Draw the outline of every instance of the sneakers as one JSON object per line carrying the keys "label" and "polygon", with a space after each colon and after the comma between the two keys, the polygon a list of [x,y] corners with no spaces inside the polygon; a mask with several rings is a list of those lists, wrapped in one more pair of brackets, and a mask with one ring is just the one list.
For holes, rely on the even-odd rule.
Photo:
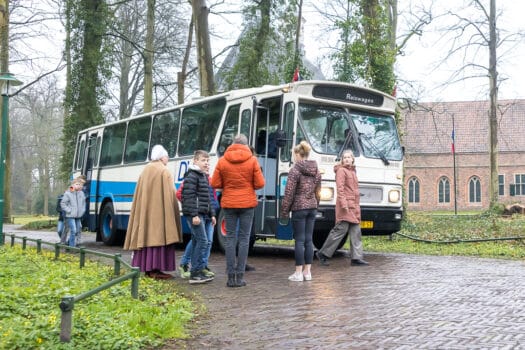
{"label": "sneakers", "polygon": [[329,266],[329,258],[319,251],[316,252],[316,257],[317,257],[319,261],[322,266]]}
{"label": "sneakers", "polygon": [[352,259],[351,261],[351,265],[354,266],[365,266],[369,265],[369,263],[361,259]]}
{"label": "sneakers", "polygon": [[255,267],[246,263],[245,267],[245,271],[255,271],[256,269]]}
{"label": "sneakers", "polygon": [[206,275],[208,277],[214,277],[215,275],[214,271],[213,273],[207,266],[202,270],[205,276]]}
{"label": "sneakers", "polygon": [[304,281],[311,281],[312,279],[312,275],[310,274],[303,274]]}
{"label": "sneakers", "polygon": [[179,268],[179,273],[181,278],[186,279],[190,277],[190,272],[187,264],[181,264]]}
{"label": "sneakers", "polygon": [[301,273],[295,273],[291,275],[287,278],[291,281],[298,282],[302,282],[304,279],[303,274]]}
{"label": "sneakers", "polygon": [[192,273],[191,272],[189,283],[192,284],[200,284],[208,282],[213,280],[213,277],[209,277],[204,274],[203,270],[202,270]]}

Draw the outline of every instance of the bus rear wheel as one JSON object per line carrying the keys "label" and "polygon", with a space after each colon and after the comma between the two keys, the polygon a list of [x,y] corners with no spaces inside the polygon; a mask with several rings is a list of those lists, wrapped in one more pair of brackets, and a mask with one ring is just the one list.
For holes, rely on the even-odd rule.
{"label": "bus rear wheel", "polygon": [[99,226],[99,230],[101,238],[104,244],[109,245],[116,245],[122,243],[122,237],[121,233],[114,224],[114,210],[113,205],[110,201],[104,205],[100,217]]}
{"label": "bus rear wheel", "polygon": [[[226,225],[223,211],[220,211],[216,227],[216,240],[218,248],[225,254],[226,236]],[[255,241],[254,226],[252,222],[252,228],[250,237],[249,248],[249,255],[253,252]]]}

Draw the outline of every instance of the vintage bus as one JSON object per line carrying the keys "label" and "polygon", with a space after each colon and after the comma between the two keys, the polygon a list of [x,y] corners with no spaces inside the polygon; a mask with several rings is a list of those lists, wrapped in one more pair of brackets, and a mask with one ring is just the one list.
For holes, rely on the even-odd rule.
{"label": "vintage bus", "polygon": [[[72,176],[85,175],[87,179],[86,189],[88,211],[83,224],[91,231],[97,231],[97,239],[109,245],[123,242],[128,222],[136,181],[148,161],[151,148],[156,144],[161,144],[168,150],[170,160],[167,166],[173,171],[176,187],[180,186],[195,149],[209,151],[211,172],[237,133],[248,135],[250,145],[254,148],[266,181],[265,187],[257,192],[258,200],[253,226],[253,240],[270,238],[293,239],[291,225],[283,226],[278,223],[278,214],[289,169],[293,166],[292,147],[305,139],[312,147],[310,158],[316,161],[322,174],[322,192],[314,233],[314,244],[319,249],[334,224],[336,195],[333,166],[339,160],[343,150],[352,149],[355,155],[361,198],[363,234],[391,234],[399,230],[402,217],[402,182],[403,154],[394,117],[396,102],[393,97],[378,91],[341,82],[319,81],[299,81],[288,84],[236,90],[196,100],[177,106],[93,127],[79,132],[76,147]],[[224,229],[222,215],[219,214],[216,240],[222,248]],[[189,228],[183,225],[185,234],[190,234]]]}

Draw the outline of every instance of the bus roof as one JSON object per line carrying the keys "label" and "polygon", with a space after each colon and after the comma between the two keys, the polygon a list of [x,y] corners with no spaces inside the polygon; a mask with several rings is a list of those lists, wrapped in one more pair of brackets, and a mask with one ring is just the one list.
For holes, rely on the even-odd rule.
{"label": "bus roof", "polygon": [[114,121],[100,124],[80,131],[78,132],[85,132],[90,130],[99,128],[102,126],[110,125],[128,121],[132,119],[149,115],[153,115],[202,103],[203,101],[224,98],[228,100],[233,100],[249,96],[268,93],[281,90],[287,92],[295,92],[305,86],[314,86],[325,85],[351,87],[358,89],[363,89],[368,90],[373,93],[381,95],[385,98],[394,102],[396,98],[378,90],[349,83],[343,82],[323,80],[302,80],[280,85],[265,85],[258,87],[239,89],[226,92],[222,92],[215,95],[203,97],[198,97],[185,103],[141,114],[134,115],[129,118]]}

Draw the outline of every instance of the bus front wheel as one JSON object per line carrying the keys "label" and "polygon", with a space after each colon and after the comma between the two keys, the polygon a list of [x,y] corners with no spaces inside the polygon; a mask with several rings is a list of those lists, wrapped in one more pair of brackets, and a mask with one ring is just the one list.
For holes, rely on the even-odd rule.
{"label": "bus front wheel", "polygon": [[113,206],[110,202],[105,204],[101,213],[100,218],[99,229],[100,235],[104,244],[109,245],[115,245],[121,243],[120,233],[117,228],[113,221],[115,215]]}

